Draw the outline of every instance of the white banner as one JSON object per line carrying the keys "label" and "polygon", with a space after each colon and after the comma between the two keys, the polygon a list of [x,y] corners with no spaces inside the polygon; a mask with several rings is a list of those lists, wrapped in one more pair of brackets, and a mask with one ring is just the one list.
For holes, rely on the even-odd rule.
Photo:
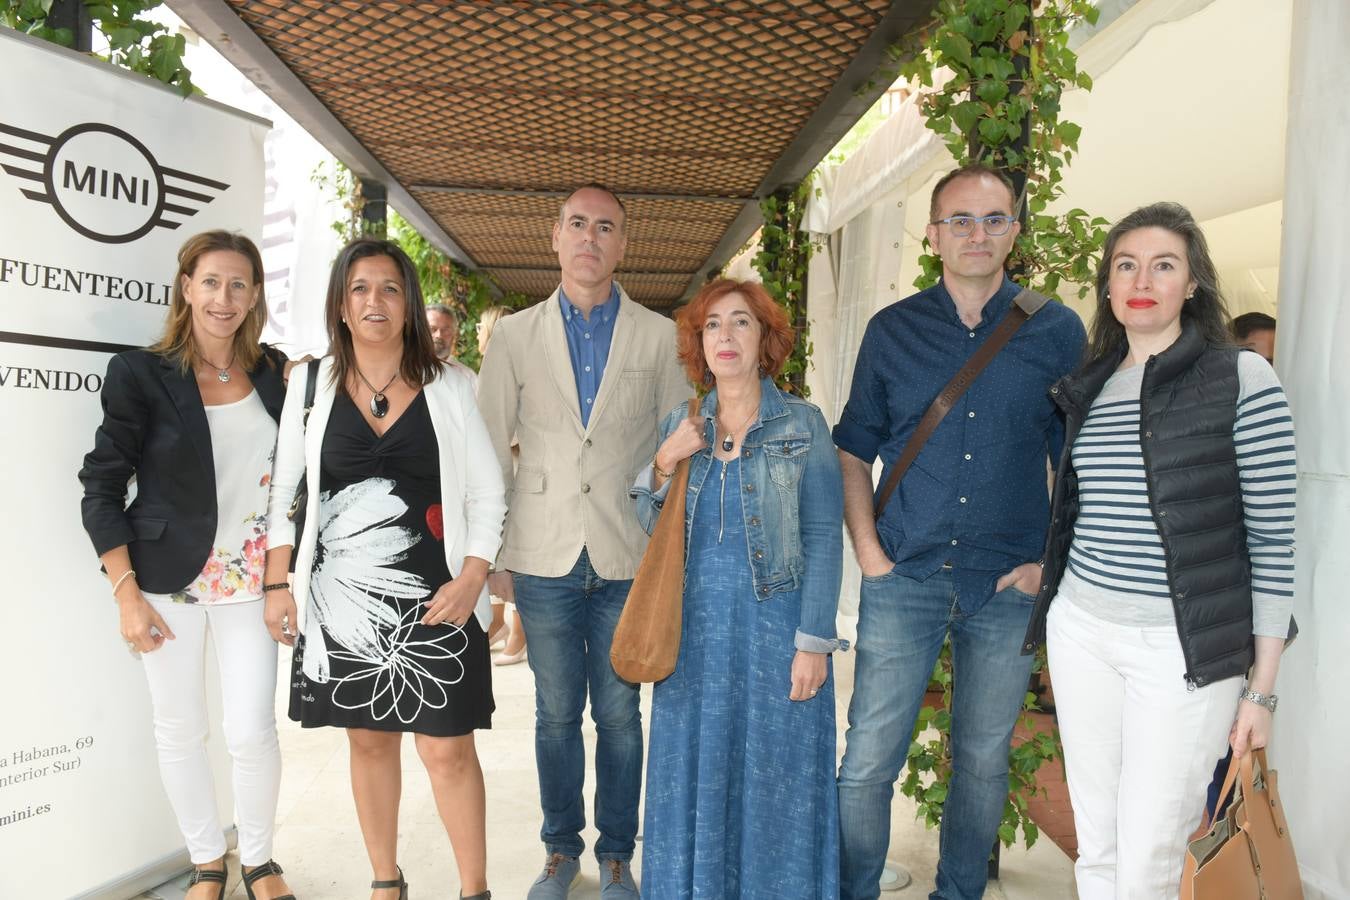
{"label": "white banner", "polygon": [[[0,677],[4,700],[0,729],[0,897],[130,896],[163,880],[166,866],[184,862],[183,843],[159,780],[145,678],[119,637],[116,609],[80,520],[78,471],[100,418],[99,395],[110,352],[151,342],[163,328],[178,247],[189,235],[216,227],[239,231],[259,241],[262,232],[263,144],[269,123],[198,98],[186,99],[148,79],[0,28],[0,405],[3,514],[0,518],[0,568],[6,591],[0,610]],[[224,822],[232,821],[228,779],[217,778]],[[213,756],[224,760],[218,735],[212,736]]]}

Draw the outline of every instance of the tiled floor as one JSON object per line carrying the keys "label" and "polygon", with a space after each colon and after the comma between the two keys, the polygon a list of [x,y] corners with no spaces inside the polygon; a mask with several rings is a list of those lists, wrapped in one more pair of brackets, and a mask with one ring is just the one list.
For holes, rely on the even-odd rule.
{"label": "tiled floor", "polygon": [[[279,690],[278,707],[285,764],[274,856],[287,870],[290,885],[301,900],[368,897],[369,871],[349,789],[345,738],[335,729],[304,730],[284,718],[285,699]],[[522,900],[544,857],[537,839],[540,820],[533,752],[533,681],[527,664],[493,669],[497,710],[492,731],[480,732],[477,739],[487,784],[489,872],[496,900]],[[457,880],[449,845],[436,814],[427,780],[409,740],[404,742],[404,780],[400,835],[401,860],[413,898],[456,898]],[[1003,852],[1001,878],[985,895],[993,900],[1053,900],[1072,897],[1072,863],[1051,840],[1041,840],[1031,850],[1015,849]],[[892,814],[891,857],[911,869],[915,881],[906,890],[882,896],[899,900],[925,898],[931,889],[938,835],[915,820],[912,804],[898,796]],[[837,656],[841,753],[847,700],[851,693],[853,653]],[[572,894],[573,900],[598,898],[598,879],[593,858],[583,864],[584,880]],[[238,880],[238,859],[231,855],[230,899],[241,900],[246,895]],[[587,725],[588,753],[593,749],[594,730]],[[167,886],[155,893],[171,899],[176,893]],[[644,719],[647,715],[650,691],[644,689]],[[588,828],[587,845],[593,845],[595,832]]]}

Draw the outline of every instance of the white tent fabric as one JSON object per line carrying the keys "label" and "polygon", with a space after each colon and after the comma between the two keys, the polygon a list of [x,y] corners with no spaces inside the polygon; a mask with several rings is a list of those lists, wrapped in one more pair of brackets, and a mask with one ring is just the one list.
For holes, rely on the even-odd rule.
{"label": "white tent fabric", "polygon": [[1350,394],[1350,370],[1344,363],[1350,340],[1350,232],[1344,212],[1350,193],[1350,109],[1344,91],[1350,80],[1350,6],[1343,0],[1296,0],[1292,46],[1277,365],[1293,406],[1298,447],[1297,586],[1295,611],[1302,633],[1285,654],[1278,686],[1282,699],[1276,719],[1271,763],[1279,768],[1281,790],[1309,900],[1350,897],[1350,779],[1345,762],[1350,733],[1346,688],[1350,683],[1350,605],[1346,601],[1346,585],[1350,583],[1350,419],[1345,415]]}

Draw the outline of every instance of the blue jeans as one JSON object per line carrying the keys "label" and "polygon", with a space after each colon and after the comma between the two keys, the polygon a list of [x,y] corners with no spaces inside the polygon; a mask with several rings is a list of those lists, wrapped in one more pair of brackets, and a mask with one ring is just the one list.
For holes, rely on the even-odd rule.
{"label": "blue jeans", "polygon": [[1010,740],[1027,688],[1033,657],[1020,654],[1035,598],[1010,587],[995,595],[973,616],[962,611],[948,569],[921,582],[894,573],[862,580],[854,690],[850,704],[846,748],[839,776],[841,836],[841,900],[876,900],[888,846],[894,784],[906,759],[918,711],[943,641],[950,634],[953,650],[952,746],[953,771],[941,825],[940,854],[933,900],[974,900],[984,894],[988,863],[1008,791],[1008,757]]}
{"label": "blue jeans", "polygon": [[632,581],[607,581],[597,575],[584,548],[570,574],[556,578],[514,574],[515,601],[529,644],[528,660],[535,677],[536,707],[535,747],[543,816],[541,838],[548,852],[577,857],[583,852],[585,756],[581,727],[589,686],[592,718],[596,727],[595,818],[600,837],[595,849],[598,860],[630,860],[634,853],[642,772],[643,744],[638,687],[619,680],[608,658],[613,634]]}

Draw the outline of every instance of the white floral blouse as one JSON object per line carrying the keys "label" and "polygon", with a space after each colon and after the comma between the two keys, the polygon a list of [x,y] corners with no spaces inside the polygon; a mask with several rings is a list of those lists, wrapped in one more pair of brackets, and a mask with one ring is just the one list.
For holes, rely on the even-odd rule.
{"label": "white floral blouse", "polygon": [[265,555],[267,547],[267,505],[277,428],[255,391],[237,402],[205,406],[211,436],[218,509],[217,528],[213,549],[201,572],[185,587],[169,595],[146,594],[147,598],[190,604],[231,604],[261,599]]}

